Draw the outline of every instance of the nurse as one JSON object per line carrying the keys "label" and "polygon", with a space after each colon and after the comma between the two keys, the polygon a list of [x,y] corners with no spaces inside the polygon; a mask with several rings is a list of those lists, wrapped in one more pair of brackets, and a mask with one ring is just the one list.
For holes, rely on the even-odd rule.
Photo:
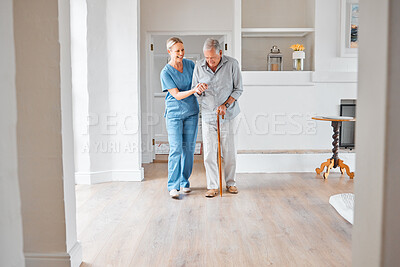
{"label": "nurse", "polygon": [[168,91],[165,100],[165,112],[166,124],[170,149],[168,161],[168,189],[169,193],[172,198],[179,198],[179,192],[181,188],[184,193],[191,192],[189,180],[192,170],[194,158],[194,154],[198,128],[198,120],[199,106],[196,98],[193,94],[201,94],[207,89],[207,85],[202,83],[197,84],[192,90],[192,77],[195,64],[191,61],[184,58],[185,51],[182,40],[176,37],[172,37],[167,40],[166,44],[170,59],[161,72],[160,76],[163,93]]}

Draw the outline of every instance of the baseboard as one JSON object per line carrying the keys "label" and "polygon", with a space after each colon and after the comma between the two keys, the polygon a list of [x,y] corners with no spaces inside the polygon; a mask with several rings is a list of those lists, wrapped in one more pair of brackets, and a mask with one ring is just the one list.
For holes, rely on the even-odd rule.
{"label": "baseboard", "polygon": [[71,261],[69,257],[70,256],[65,255],[49,254],[36,254],[30,253],[29,255],[25,255],[25,266],[30,267],[55,267],[53,266],[62,267],[71,267]]}
{"label": "baseboard", "polygon": [[131,171],[117,170],[111,171],[113,181],[143,181],[144,177],[144,169],[142,168],[139,169],[141,170],[129,170]]}
{"label": "baseboard", "polygon": [[142,153],[142,163],[152,163],[153,161],[153,153],[151,152],[147,153]]}
{"label": "baseboard", "polygon": [[[306,153],[304,154],[237,154],[237,167],[236,169],[237,173],[269,173],[292,172],[315,172],[315,169],[320,167],[321,163],[332,157],[332,153],[320,153],[312,154]],[[355,171],[355,153],[343,153],[338,156],[349,166],[351,171]],[[332,172],[340,172],[339,168],[330,170]]]}
{"label": "baseboard", "polygon": [[77,241],[70,251],[69,250],[69,254],[71,259],[71,267],[78,267],[81,265],[83,257],[82,256],[82,247],[79,241]]}
{"label": "baseboard", "polygon": [[100,171],[98,172],[91,172],[83,173],[81,172],[75,173],[75,183],[78,184],[95,184],[100,183],[113,181],[112,179],[112,175],[111,171]]}
{"label": "baseboard", "polygon": [[80,173],[75,173],[75,184],[94,184],[106,182],[119,181],[143,181],[144,177],[144,169],[140,168],[139,170],[113,170],[96,172]]}
{"label": "baseboard", "polygon": [[24,253],[25,259],[25,265],[28,267],[55,267],[53,266],[62,267],[79,267],[82,262],[82,247],[78,241],[71,250],[67,253]]}

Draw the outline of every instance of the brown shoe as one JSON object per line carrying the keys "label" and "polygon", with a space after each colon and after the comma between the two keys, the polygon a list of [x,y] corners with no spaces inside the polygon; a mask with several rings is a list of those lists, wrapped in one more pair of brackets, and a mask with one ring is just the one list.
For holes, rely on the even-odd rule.
{"label": "brown shoe", "polygon": [[230,186],[228,187],[229,186],[226,187],[228,192],[232,194],[237,194],[238,192],[238,190],[236,186]]}
{"label": "brown shoe", "polygon": [[210,189],[206,192],[205,197],[211,198],[214,197],[218,194],[218,189]]}

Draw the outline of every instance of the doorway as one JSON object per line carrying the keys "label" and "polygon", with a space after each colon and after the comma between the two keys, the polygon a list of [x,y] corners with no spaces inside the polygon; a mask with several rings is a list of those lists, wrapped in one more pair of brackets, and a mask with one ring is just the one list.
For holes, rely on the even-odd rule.
{"label": "doorway", "polygon": [[[168,138],[164,116],[165,106],[165,98],[167,93],[161,91],[160,72],[168,62],[169,56],[166,50],[166,40],[172,36],[179,37],[184,42],[185,48],[185,58],[191,60],[195,63],[204,58],[202,50],[204,42],[207,38],[213,38],[218,39],[223,49],[223,53],[227,55],[231,54],[229,43],[230,37],[229,33],[205,33],[197,34],[193,33],[189,34],[179,33],[150,33],[147,35],[148,49],[146,58],[147,60],[146,93],[145,91],[147,107],[146,113],[148,114],[145,123],[148,138],[142,138],[147,148],[143,150],[143,163],[149,163],[153,161],[157,154],[169,154]],[[201,121],[199,119],[199,133],[197,137],[196,151],[195,154],[200,154],[202,150]]]}

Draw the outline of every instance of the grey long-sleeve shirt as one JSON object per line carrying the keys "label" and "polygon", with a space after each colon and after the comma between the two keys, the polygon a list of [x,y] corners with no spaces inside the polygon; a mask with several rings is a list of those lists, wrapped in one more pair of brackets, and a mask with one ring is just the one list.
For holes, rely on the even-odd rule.
{"label": "grey long-sleeve shirt", "polygon": [[192,89],[199,83],[204,83],[208,84],[208,88],[203,95],[194,94],[201,100],[201,107],[202,119],[206,122],[212,122],[217,120],[217,108],[221,105],[231,96],[236,100],[226,111],[225,120],[233,120],[240,112],[239,104],[237,100],[241,95],[243,91],[242,78],[238,62],[237,60],[231,57],[223,55],[217,68],[215,74],[208,66],[205,59],[201,60],[195,65],[192,82]]}

